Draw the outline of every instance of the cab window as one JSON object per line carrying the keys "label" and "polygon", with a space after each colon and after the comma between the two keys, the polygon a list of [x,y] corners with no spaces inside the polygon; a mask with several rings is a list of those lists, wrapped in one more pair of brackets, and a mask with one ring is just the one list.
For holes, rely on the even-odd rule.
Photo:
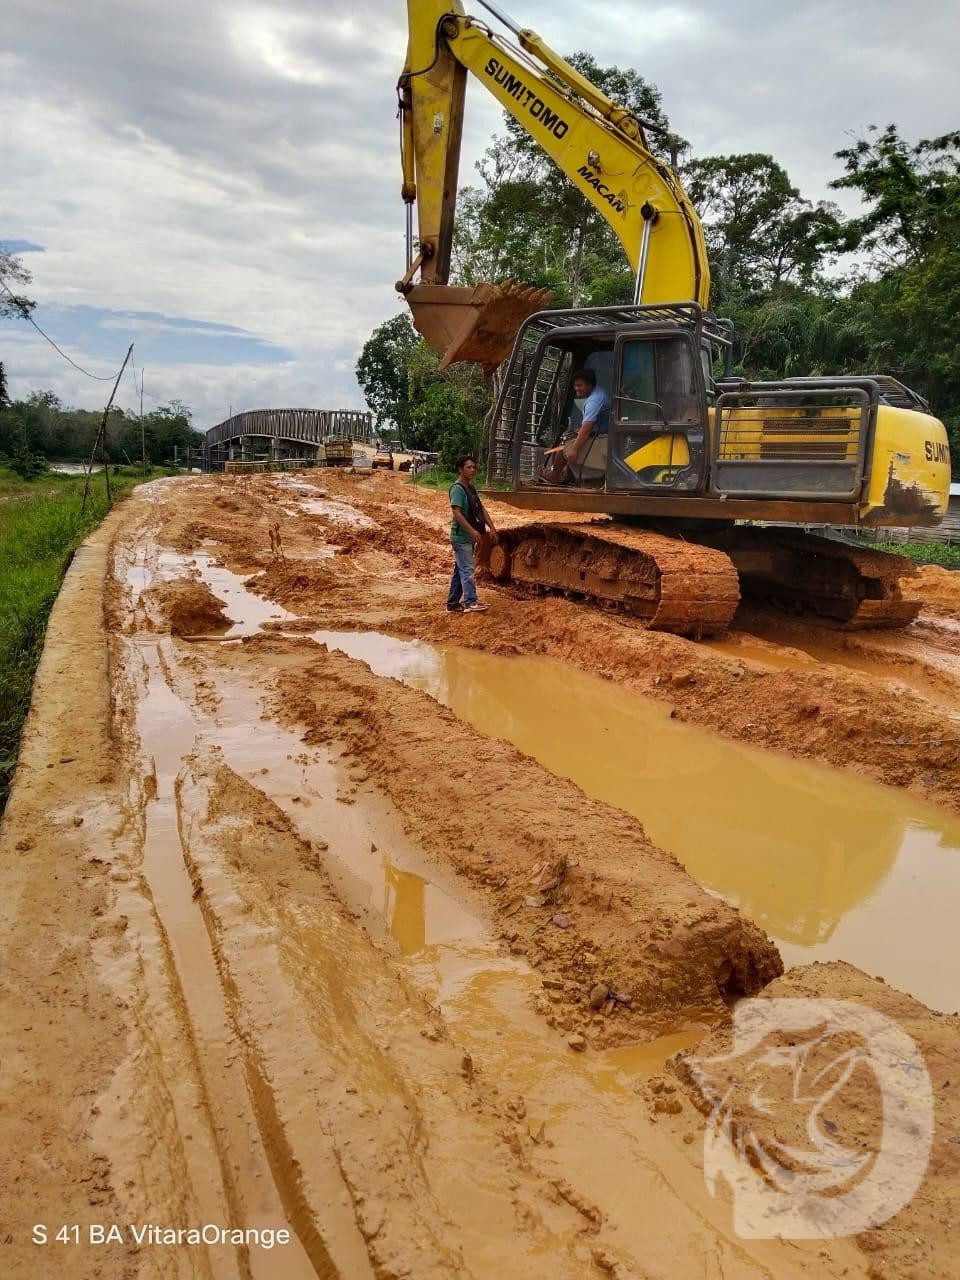
{"label": "cab window", "polygon": [[624,344],[620,394],[619,417],[622,422],[645,422],[656,416],[656,405],[657,401],[654,368],[653,341],[632,341]]}
{"label": "cab window", "polygon": [[699,416],[695,356],[689,343],[681,339],[632,340],[623,344],[620,390],[618,398],[618,420],[625,423],[655,423],[660,425],[696,422]]}

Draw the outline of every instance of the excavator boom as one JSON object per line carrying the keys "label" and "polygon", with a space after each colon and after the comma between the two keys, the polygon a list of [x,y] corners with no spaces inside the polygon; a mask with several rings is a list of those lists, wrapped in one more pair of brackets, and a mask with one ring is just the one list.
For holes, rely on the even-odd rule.
{"label": "excavator boom", "polygon": [[[648,150],[642,124],[568,64],[536,35],[500,16],[516,35],[519,47],[496,35],[488,24],[466,14],[458,0],[408,0],[409,40],[407,59],[398,87],[402,125],[403,197],[409,212],[407,273],[397,285],[410,305],[417,328],[443,356],[443,364],[465,359],[477,360],[489,370],[506,359],[522,321],[548,303],[550,293],[510,283],[453,289],[448,287],[467,71],[483,84],[605,218],[619,238],[637,279],[636,300],[651,303],[691,299],[706,306],[710,281],[701,223],[672,168]],[[412,206],[416,202],[420,253],[412,256]]]}

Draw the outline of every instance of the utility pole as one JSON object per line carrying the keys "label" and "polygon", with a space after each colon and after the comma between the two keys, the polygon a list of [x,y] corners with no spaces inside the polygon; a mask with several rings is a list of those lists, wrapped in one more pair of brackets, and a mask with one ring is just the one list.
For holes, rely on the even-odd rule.
{"label": "utility pole", "polygon": [[140,395],[140,426],[143,475],[146,477],[147,473],[147,458],[145,440],[145,432],[143,416],[144,376],[144,368],[141,366]]}
{"label": "utility pole", "polygon": [[103,414],[94,444],[86,474],[81,509],[81,513],[85,511],[91,473],[97,451],[99,446],[105,474],[106,490],[108,509],[112,504],[112,494],[109,470],[109,462],[106,443],[106,432],[108,416],[122,376],[134,349],[135,344],[131,343],[115,382]]}

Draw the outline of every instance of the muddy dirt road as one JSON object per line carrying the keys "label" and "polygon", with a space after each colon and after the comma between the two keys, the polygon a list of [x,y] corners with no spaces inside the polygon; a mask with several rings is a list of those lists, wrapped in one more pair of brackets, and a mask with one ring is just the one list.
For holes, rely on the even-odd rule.
{"label": "muddy dirt road", "polygon": [[[927,570],[915,583],[925,608],[905,633],[853,636],[746,609],[725,640],[700,645],[570,601],[484,587],[489,613],[448,616],[442,608],[448,565],[446,498],[391,475],[314,475],[161,480],[136,491],[79,553],[55,608],[1,845],[3,968],[0,1263],[4,1275],[92,1277],[593,1277],[950,1276],[960,1192],[960,941],[960,576]],[[854,1001],[889,1017],[918,1044],[932,1085],[933,1147],[916,1195],[881,1227],[831,1239],[754,1239],[735,1229],[728,1189],[712,1197],[703,1176],[710,1101],[686,1051],[729,1048],[731,1010],[778,996]],[[869,1150],[879,1128],[879,1098],[856,1076],[850,1103],[826,1121],[845,1152]],[[786,1077],[773,1079],[772,1143],[798,1145],[796,1098]]]}

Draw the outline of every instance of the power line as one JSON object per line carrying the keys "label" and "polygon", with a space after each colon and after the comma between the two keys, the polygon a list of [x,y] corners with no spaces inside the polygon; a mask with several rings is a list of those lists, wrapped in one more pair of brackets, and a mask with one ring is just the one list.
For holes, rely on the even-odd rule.
{"label": "power line", "polygon": [[0,287],[15,303],[19,312],[65,360],[81,373],[95,380],[104,381],[113,381],[118,375],[112,374],[107,376],[95,375],[76,363],[67,353],[63,351],[51,337],[45,333],[28,312],[21,308],[16,297],[4,282],[0,279]]}

